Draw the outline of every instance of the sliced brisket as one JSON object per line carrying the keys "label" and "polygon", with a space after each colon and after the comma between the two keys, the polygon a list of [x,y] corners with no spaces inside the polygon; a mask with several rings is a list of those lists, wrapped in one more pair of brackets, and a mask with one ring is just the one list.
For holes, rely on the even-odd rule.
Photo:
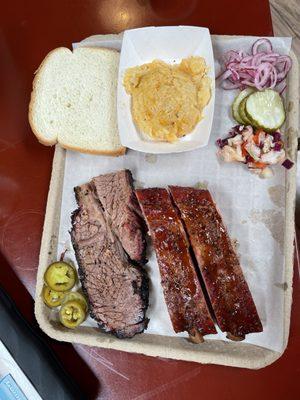
{"label": "sliced brisket", "polygon": [[207,190],[179,187],[170,187],[169,189],[175,203],[179,209],[183,220],[209,296],[218,324],[223,332],[227,332],[231,338],[244,338],[247,333],[263,331],[262,325],[237,257],[225,227],[210,194]]}
{"label": "sliced brisket", "polygon": [[106,219],[111,224],[112,229],[119,239],[124,249],[131,259],[139,263],[145,263],[145,252],[146,244],[144,236],[145,234],[145,228],[141,213],[133,188],[133,180],[130,170],[123,170],[117,172],[99,176],[93,179],[91,183],[94,187],[95,192],[102,205]]}
{"label": "sliced brisket", "polygon": [[79,274],[82,286],[89,299],[90,314],[106,332],[110,332],[120,338],[131,337],[137,333],[141,333],[147,326],[148,320],[144,317],[148,304],[148,280],[142,268],[131,265],[128,261],[125,253],[119,241],[106,220],[99,201],[95,196],[89,184],[74,188],[79,208],[72,214],[72,224],[71,237],[79,267]]}
{"label": "sliced brisket", "polygon": [[158,264],[160,269],[161,281],[168,310],[175,332],[187,331],[194,337],[196,329],[202,335],[216,332],[213,322],[208,311],[198,278],[189,252],[189,244],[181,221],[166,189],[152,188],[153,189],[136,190],[136,195],[146,220],[152,239],[157,258]]}

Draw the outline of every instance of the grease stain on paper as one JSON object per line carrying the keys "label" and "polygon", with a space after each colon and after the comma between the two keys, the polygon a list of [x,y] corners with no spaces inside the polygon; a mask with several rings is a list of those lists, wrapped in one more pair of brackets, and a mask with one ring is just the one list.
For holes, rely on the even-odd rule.
{"label": "grease stain on paper", "polygon": [[278,288],[284,290],[282,291],[286,291],[288,289],[288,285],[287,282],[283,282],[285,283],[275,283],[274,286]]}
{"label": "grease stain on paper", "polygon": [[282,185],[276,185],[268,188],[268,193],[271,200],[277,207],[284,207],[285,205],[285,187]]}
{"label": "grease stain on paper", "polygon": [[197,183],[193,186],[197,189],[207,190],[208,188],[208,183],[209,185],[208,181],[204,180],[204,181],[195,182]]}
{"label": "grease stain on paper", "polygon": [[255,224],[259,223],[263,223],[269,231],[274,239],[279,245],[281,251],[283,252],[283,241],[284,237],[283,233],[284,225],[284,217],[282,212],[276,210],[272,210],[251,210],[250,217],[251,221]]}
{"label": "grease stain on paper", "polygon": [[145,157],[146,162],[147,162],[151,164],[155,164],[157,161],[157,155],[155,154],[146,154]]}
{"label": "grease stain on paper", "polygon": [[287,111],[290,112],[293,110],[294,106],[294,102],[293,101],[289,101],[288,104]]}

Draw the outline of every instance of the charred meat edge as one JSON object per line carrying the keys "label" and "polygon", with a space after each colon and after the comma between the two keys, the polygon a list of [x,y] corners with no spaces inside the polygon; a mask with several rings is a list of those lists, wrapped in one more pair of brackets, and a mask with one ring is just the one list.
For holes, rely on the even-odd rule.
{"label": "charred meat edge", "polygon": [[[143,265],[147,263],[146,252],[146,243],[145,236],[147,232],[147,226],[145,222],[138,202],[136,196],[134,186],[134,180],[131,172],[128,168],[123,170],[121,170],[105,174],[95,177],[91,180],[90,185],[93,189],[96,197],[97,197],[101,204],[101,207],[106,215],[107,210],[105,208],[104,204],[102,204],[101,200],[97,194],[96,184],[95,181],[102,177],[104,178],[110,175],[116,175],[122,173],[124,173],[128,181],[129,186],[131,190],[131,201],[127,205],[128,209],[134,214],[138,221],[140,225],[140,229],[142,234],[142,238],[141,243],[142,250],[139,257],[137,258],[130,257],[130,256],[123,246],[125,252],[132,262],[137,265]],[[122,241],[122,237],[118,237],[122,245],[123,245]],[[115,232],[112,225],[113,232],[118,236],[118,232]]]}
{"label": "charred meat edge", "polygon": [[[146,318],[146,311],[148,307],[149,303],[149,279],[146,272],[142,267],[138,267],[141,273],[142,277],[142,281],[140,289],[138,294],[139,294],[142,300],[143,306],[142,308],[144,316],[142,321],[136,325],[137,330],[133,330],[132,335],[128,335],[125,329],[113,331],[108,329],[105,325],[94,313],[91,307],[92,303],[88,301],[88,310],[91,317],[97,322],[100,329],[107,333],[109,333],[121,339],[126,338],[132,338],[135,334],[142,333],[147,327],[149,322],[149,318]],[[70,231],[72,243],[75,253],[78,266],[78,275],[82,286],[82,290],[86,297],[89,299],[88,291],[85,285],[85,273],[78,256],[77,255],[78,247]],[[77,209],[72,212],[71,219],[72,227],[75,223],[75,219],[80,212],[82,207],[80,205]],[[77,195],[76,186],[74,189],[76,201],[79,205],[78,193]],[[134,287],[135,293],[138,288]],[[100,201],[99,203],[100,207],[101,207]]]}

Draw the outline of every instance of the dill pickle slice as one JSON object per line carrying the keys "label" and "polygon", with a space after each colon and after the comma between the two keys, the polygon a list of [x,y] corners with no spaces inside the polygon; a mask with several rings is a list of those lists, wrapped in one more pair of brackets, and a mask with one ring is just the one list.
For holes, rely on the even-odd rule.
{"label": "dill pickle slice", "polygon": [[248,96],[254,92],[254,89],[250,88],[245,88],[247,89],[242,90],[235,98],[232,104],[232,115],[235,120],[240,124],[247,124],[248,122],[243,120],[243,119],[240,114],[239,109],[239,107],[242,101]]}
{"label": "dill pickle slice", "polygon": [[280,128],[283,124],[286,117],[283,102],[281,97],[278,92],[271,89],[269,89],[262,91],[253,93],[248,97],[246,99],[245,108],[245,112],[246,116],[251,122],[254,126],[258,128],[262,128],[267,131],[275,131]]}
{"label": "dill pickle slice", "polygon": [[246,103],[248,96],[241,101],[241,102],[239,106],[239,114],[241,118],[243,121],[244,125],[251,125],[251,121],[248,117],[245,111]]}

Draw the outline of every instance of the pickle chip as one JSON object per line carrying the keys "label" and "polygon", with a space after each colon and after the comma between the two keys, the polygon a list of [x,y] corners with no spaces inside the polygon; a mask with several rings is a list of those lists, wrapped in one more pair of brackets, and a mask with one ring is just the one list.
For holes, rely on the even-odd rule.
{"label": "pickle chip", "polygon": [[61,305],[63,300],[66,295],[66,292],[59,292],[52,289],[48,286],[44,285],[42,292],[42,295],[44,302],[48,307],[53,308],[57,307]]}
{"label": "pickle chip", "polygon": [[233,104],[232,105],[232,115],[233,117],[238,123],[243,125],[248,123],[248,121],[245,121],[240,114],[239,108],[242,101],[247,97],[254,92],[254,89],[252,88],[246,88],[239,93],[234,100]]}
{"label": "pickle chip", "polygon": [[44,276],[45,283],[52,289],[58,292],[63,292],[72,289],[76,282],[76,272],[74,268],[69,264],[65,262],[59,261],[61,262],[55,262],[50,265],[47,269]]}
{"label": "pickle chip", "polygon": [[266,90],[253,93],[247,99],[245,105],[245,111],[247,118],[251,120],[251,124],[266,131],[275,131],[280,128],[283,124],[286,118],[285,111],[282,99],[278,92],[270,89],[266,89]]}
{"label": "pickle chip", "polygon": [[240,117],[243,122],[243,124],[247,125],[251,125],[251,121],[248,117],[245,110],[247,98],[251,95],[249,95],[242,100],[239,105],[238,110]]}
{"label": "pickle chip", "polygon": [[81,303],[75,300],[70,300],[62,305],[59,312],[59,317],[60,321],[65,327],[73,329],[74,328],[78,326],[85,320],[86,316],[86,314],[83,308]]}

